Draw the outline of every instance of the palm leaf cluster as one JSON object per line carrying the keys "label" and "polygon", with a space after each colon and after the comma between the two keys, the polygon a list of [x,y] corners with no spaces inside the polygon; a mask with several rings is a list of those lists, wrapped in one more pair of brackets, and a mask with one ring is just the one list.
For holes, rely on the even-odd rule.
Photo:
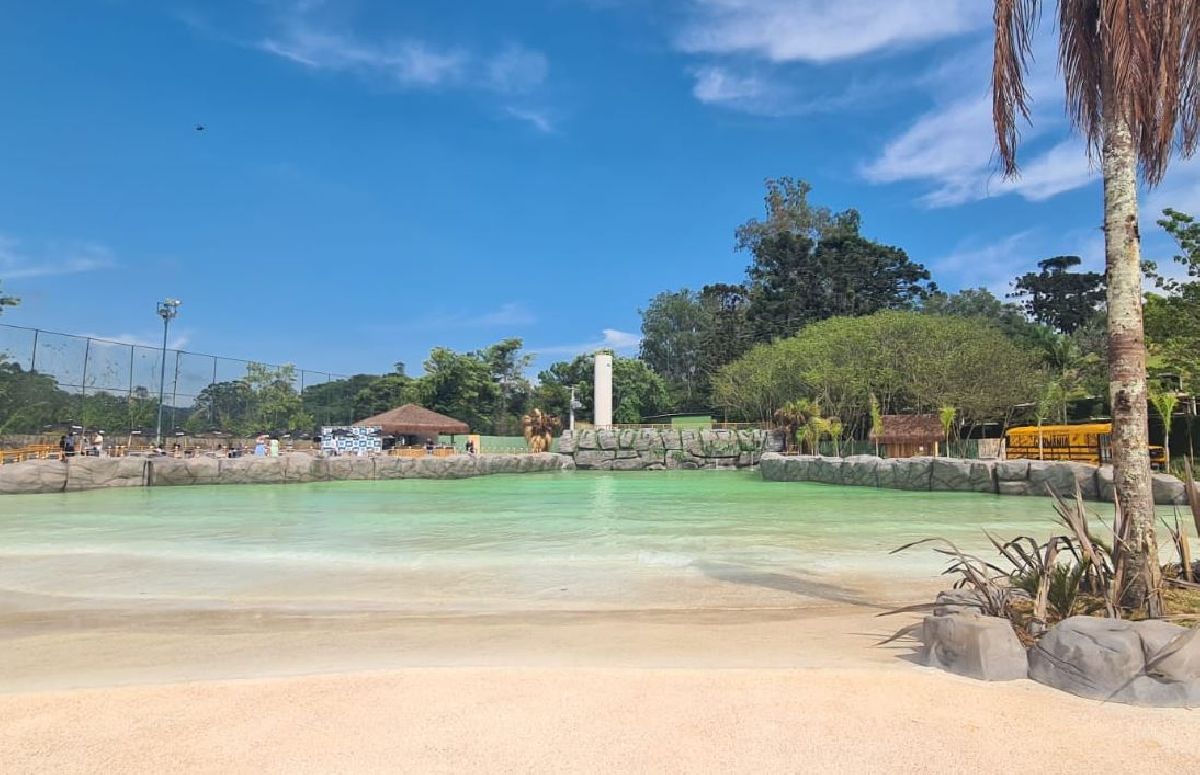
{"label": "palm leaf cluster", "polygon": [[[1185,155],[1192,155],[1200,141],[1200,4],[1193,0],[1058,0],[1059,66],[1066,84],[1066,100],[1069,117],[1085,138],[1094,157],[1102,155],[1106,115],[1127,125],[1146,180],[1154,185],[1162,180],[1176,146]],[[1007,175],[1017,173],[1018,120],[1030,118],[1030,96],[1025,81],[1045,0],[995,0],[995,41],[993,79],[993,114],[1000,155]]]}

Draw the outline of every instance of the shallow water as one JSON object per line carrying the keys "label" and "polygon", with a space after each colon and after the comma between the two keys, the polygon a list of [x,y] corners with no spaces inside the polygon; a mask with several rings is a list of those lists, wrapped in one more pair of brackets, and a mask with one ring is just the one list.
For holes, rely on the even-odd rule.
{"label": "shallow water", "polygon": [[5,497],[0,504],[0,588],[23,607],[76,609],[137,606],[174,609],[386,610],[424,614],[465,614],[499,612],[784,607],[823,602],[872,604],[904,597],[905,586],[929,584],[945,563],[927,548],[889,556],[890,549],[919,538],[941,535],[973,550],[986,547],[983,534],[1048,536],[1053,526],[1049,500],[950,493],[917,493],[808,484],[763,482],[755,472],[574,473],[483,477],[456,481],[345,482],[308,485],[114,489],[73,494]]}

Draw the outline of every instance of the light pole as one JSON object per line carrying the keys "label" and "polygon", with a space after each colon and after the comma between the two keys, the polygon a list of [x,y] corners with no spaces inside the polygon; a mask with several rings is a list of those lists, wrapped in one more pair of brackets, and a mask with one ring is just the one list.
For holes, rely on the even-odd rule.
{"label": "light pole", "polygon": [[160,386],[156,436],[156,444],[161,446],[163,442],[162,428],[164,403],[165,379],[165,372],[167,341],[169,323],[178,313],[178,308],[182,302],[177,299],[169,298],[157,304],[157,314],[163,319],[164,327],[160,373]]}

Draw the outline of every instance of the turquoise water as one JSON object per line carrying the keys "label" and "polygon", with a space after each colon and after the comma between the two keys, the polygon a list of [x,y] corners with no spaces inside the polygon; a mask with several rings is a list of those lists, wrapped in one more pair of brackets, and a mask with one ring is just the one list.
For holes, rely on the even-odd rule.
{"label": "turquoise water", "polygon": [[0,588],[30,605],[76,607],[110,605],[388,609],[420,613],[795,605],[800,601],[857,601],[933,578],[944,563],[925,549],[893,557],[887,552],[906,541],[937,535],[974,549],[984,548],[983,528],[1004,535],[1050,535],[1053,515],[1048,500],[949,493],[918,493],[791,483],[765,483],[753,472],[575,473],[481,477],[458,481],[347,482],[309,485],[115,489],[74,494],[6,497],[0,503]]}

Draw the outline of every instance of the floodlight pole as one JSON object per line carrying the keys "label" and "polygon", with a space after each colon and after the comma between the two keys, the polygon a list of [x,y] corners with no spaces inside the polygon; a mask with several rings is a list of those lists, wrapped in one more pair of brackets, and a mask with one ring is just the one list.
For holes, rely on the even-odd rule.
{"label": "floodlight pole", "polygon": [[160,387],[156,434],[156,445],[162,445],[163,441],[162,427],[165,391],[165,372],[167,341],[169,323],[178,313],[178,308],[181,304],[181,300],[169,298],[158,303],[156,312],[163,319],[164,327],[160,371]]}

